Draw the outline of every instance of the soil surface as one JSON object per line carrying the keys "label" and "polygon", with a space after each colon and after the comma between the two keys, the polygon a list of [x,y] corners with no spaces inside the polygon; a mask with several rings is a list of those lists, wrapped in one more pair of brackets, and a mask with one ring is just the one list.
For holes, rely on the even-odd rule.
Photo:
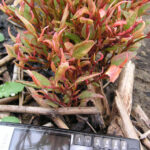
{"label": "soil surface", "polygon": [[[147,40],[142,41],[142,45],[140,49],[136,60],[134,60],[134,61],[136,65],[135,79],[133,95],[133,105],[140,104],[146,113],[150,116],[150,76],[150,53],[150,41],[149,39],[145,39]],[[0,32],[4,34],[5,38],[5,41],[3,42],[7,42],[11,43],[11,41],[7,32],[8,26],[11,26],[11,30],[14,35],[15,33],[15,32],[14,28],[11,23],[10,23],[5,19],[8,17],[1,12],[0,13]],[[79,119],[77,121],[73,116],[71,121],[70,119],[72,125],[71,129],[82,131],[91,132],[90,128],[89,128],[85,122]],[[3,56],[2,53],[5,53],[5,49],[2,42],[1,44],[0,42],[0,58],[4,57]],[[40,120],[41,121],[39,117],[35,117],[32,122],[32,124],[36,125],[40,125],[44,123],[39,124]],[[22,123],[29,123],[32,117],[31,115],[24,115],[23,118],[28,118]],[[92,116],[90,117],[89,118],[89,122],[93,122],[95,121],[91,121],[95,118]],[[150,20],[150,16],[145,19]],[[47,118],[46,118],[48,122],[51,119]],[[95,124],[95,127],[93,126],[95,129],[97,128]],[[64,119],[67,120],[67,117]],[[43,121],[43,116],[42,119]],[[78,125],[77,123],[78,121]]]}
{"label": "soil surface", "polygon": [[[134,91],[133,92],[133,103],[134,105],[138,104],[142,107],[149,117],[150,117],[150,39],[145,39],[140,43],[142,44],[139,50],[139,52],[135,61],[136,68],[135,73]],[[146,16],[145,18],[146,22],[150,22],[150,16]],[[145,31],[146,32],[150,31],[150,24],[149,27],[146,28]]]}

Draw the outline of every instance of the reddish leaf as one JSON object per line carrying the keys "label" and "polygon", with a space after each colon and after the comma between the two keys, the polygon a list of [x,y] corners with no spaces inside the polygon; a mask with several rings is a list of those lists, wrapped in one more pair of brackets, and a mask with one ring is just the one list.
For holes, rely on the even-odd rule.
{"label": "reddish leaf", "polygon": [[119,68],[121,67],[115,65],[111,65],[108,69],[105,74],[109,76],[110,80],[110,82],[115,82],[117,78],[118,78],[120,73],[122,69],[123,68]]}
{"label": "reddish leaf", "polygon": [[84,8],[79,9],[75,14],[72,19],[76,19],[80,17],[85,14],[89,14],[89,11],[87,7],[82,7]]}
{"label": "reddish leaf", "polygon": [[116,22],[113,24],[113,27],[122,26],[127,23],[125,20],[121,20]]}
{"label": "reddish leaf", "polygon": [[37,37],[37,34],[35,29],[33,25],[26,19],[22,16],[16,11],[16,14],[19,19],[23,22],[27,30],[36,37]]}
{"label": "reddish leaf", "polygon": [[78,78],[75,82],[75,84],[77,84],[89,79],[93,78],[102,74],[103,73],[92,73],[94,74],[82,76]]}
{"label": "reddish leaf", "polygon": [[69,15],[68,4],[67,4],[65,9],[64,12],[60,25],[60,28],[64,28],[68,15]]}

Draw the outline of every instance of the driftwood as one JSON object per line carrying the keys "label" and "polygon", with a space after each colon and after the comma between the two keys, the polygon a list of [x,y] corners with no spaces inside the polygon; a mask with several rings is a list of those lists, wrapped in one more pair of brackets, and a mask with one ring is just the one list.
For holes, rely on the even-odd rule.
{"label": "driftwood", "polygon": [[[132,95],[133,89],[134,77],[135,65],[130,61],[129,61],[121,73],[119,79],[118,92],[121,99],[126,108],[128,114],[129,116],[131,111],[132,105]],[[122,135],[122,136],[124,135],[121,128],[119,124],[120,120],[120,118],[117,111],[115,103],[114,102],[112,112],[112,116],[113,118],[111,123],[109,127],[108,126],[108,130],[107,133],[109,134]]]}

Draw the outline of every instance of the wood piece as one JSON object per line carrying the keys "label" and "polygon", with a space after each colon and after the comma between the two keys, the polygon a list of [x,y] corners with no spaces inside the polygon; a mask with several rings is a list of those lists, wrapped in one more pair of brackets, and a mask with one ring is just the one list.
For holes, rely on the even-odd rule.
{"label": "wood piece", "polygon": [[[142,109],[140,105],[137,105],[134,109],[133,107],[132,116],[133,118],[134,116],[135,121],[133,121],[133,122],[136,127],[136,128],[141,129],[139,130],[143,133],[147,133],[150,129],[150,120],[143,110]],[[147,138],[150,139],[150,135],[147,135]]]}
{"label": "wood piece", "polygon": [[140,134],[140,139],[145,139],[149,134],[150,136],[150,130],[148,130],[148,131],[141,135]]}
{"label": "wood piece", "polygon": [[148,128],[150,129],[150,119],[149,118],[143,110],[140,105],[138,105],[134,108],[133,109],[133,113],[132,111],[133,116],[134,116],[138,119],[143,121],[147,127]]}
{"label": "wood piece", "polygon": [[5,58],[0,59],[0,66],[2,66],[13,59],[13,58],[8,55],[4,57]]}
{"label": "wood piece", "polygon": [[2,66],[0,69],[0,75],[7,70],[7,67],[6,66]]}
{"label": "wood piece", "polygon": [[33,114],[48,115],[66,115],[83,114],[96,114],[100,112],[96,109],[98,108],[92,107],[65,107],[63,108],[61,107],[57,109],[49,108],[35,107],[27,106],[23,106],[7,105],[0,105],[0,112],[6,112],[23,113]]}
{"label": "wood piece", "polygon": [[58,117],[54,117],[52,118],[55,123],[59,128],[68,129],[70,128]]}
{"label": "wood piece", "polygon": [[132,97],[133,87],[134,79],[135,65],[130,61],[129,61],[126,66],[123,70],[121,74],[120,75],[119,80],[118,91],[124,103],[128,113],[130,115],[132,107]]}
{"label": "wood piece", "polygon": [[19,96],[17,95],[18,96],[9,97],[0,99],[0,104],[6,104],[16,100],[18,100]]}
{"label": "wood piece", "polygon": [[16,81],[18,78],[18,66],[17,68],[16,64],[14,64],[13,72],[12,81]]}
{"label": "wood piece", "polygon": [[121,97],[118,92],[117,90],[116,92],[115,103],[118,111],[122,120],[123,126],[123,130],[125,134],[126,137],[131,138],[138,139],[139,141],[139,139],[136,133],[133,125],[127,112],[126,108],[123,103]]}
{"label": "wood piece", "polygon": [[[121,130],[122,128],[124,135],[125,133],[125,137],[130,138],[136,139],[139,140],[138,136],[132,123],[125,106],[123,102],[122,101],[121,97],[118,92],[117,90],[116,92],[115,103],[118,111],[120,115],[122,122],[122,126]],[[143,150],[143,148],[141,144],[140,143],[141,150]]]}
{"label": "wood piece", "polygon": [[149,138],[146,138],[142,140],[141,141],[145,147],[149,150],[150,150],[150,140],[147,139]]}
{"label": "wood piece", "polygon": [[[143,139],[141,141],[144,146],[149,150],[150,150],[150,140],[147,138]],[[139,132],[141,131],[139,131],[135,128],[136,131],[139,137],[143,135]]]}
{"label": "wood piece", "polygon": [[[126,65],[125,67],[121,73],[119,79],[118,91],[121,97],[122,101],[125,105],[125,106],[127,109],[128,114],[129,116],[131,111],[132,105],[132,96],[133,88],[134,76],[135,66],[130,60]],[[115,103],[113,105],[111,116],[112,120],[107,132],[108,134],[112,134],[116,133],[117,135],[117,132],[122,135],[124,135],[122,132],[121,134],[122,130],[118,124],[116,123],[119,122],[120,122],[120,118],[117,111]]]}

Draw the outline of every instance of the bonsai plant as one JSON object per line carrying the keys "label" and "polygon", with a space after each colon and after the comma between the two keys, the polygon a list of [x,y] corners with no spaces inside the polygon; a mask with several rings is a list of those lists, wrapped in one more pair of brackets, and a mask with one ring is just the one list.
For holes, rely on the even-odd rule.
{"label": "bonsai plant", "polygon": [[[149,34],[145,35],[143,32],[146,25],[142,18],[150,6],[149,0],[134,0],[130,1],[122,0],[46,0],[15,0],[13,5],[6,5],[3,0],[0,9],[8,15],[10,20],[18,24],[24,30],[19,30],[17,36],[12,35],[10,29],[8,31],[10,36],[14,43],[14,45],[5,45],[7,51],[10,56],[15,58],[15,64],[22,68],[31,77],[33,81],[18,81],[29,87],[35,88],[35,96],[42,98],[47,103],[52,107],[56,108],[58,107],[83,106],[87,106],[87,102],[91,99],[103,99],[104,95],[101,91],[103,81],[115,82],[125,64],[136,55],[136,51],[140,45],[139,41],[145,38],[149,38]],[[93,101],[97,108],[102,106],[99,100],[97,102]],[[109,105],[106,111],[107,116],[109,112]],[[44,70],[44,75],[40,72]]]}

